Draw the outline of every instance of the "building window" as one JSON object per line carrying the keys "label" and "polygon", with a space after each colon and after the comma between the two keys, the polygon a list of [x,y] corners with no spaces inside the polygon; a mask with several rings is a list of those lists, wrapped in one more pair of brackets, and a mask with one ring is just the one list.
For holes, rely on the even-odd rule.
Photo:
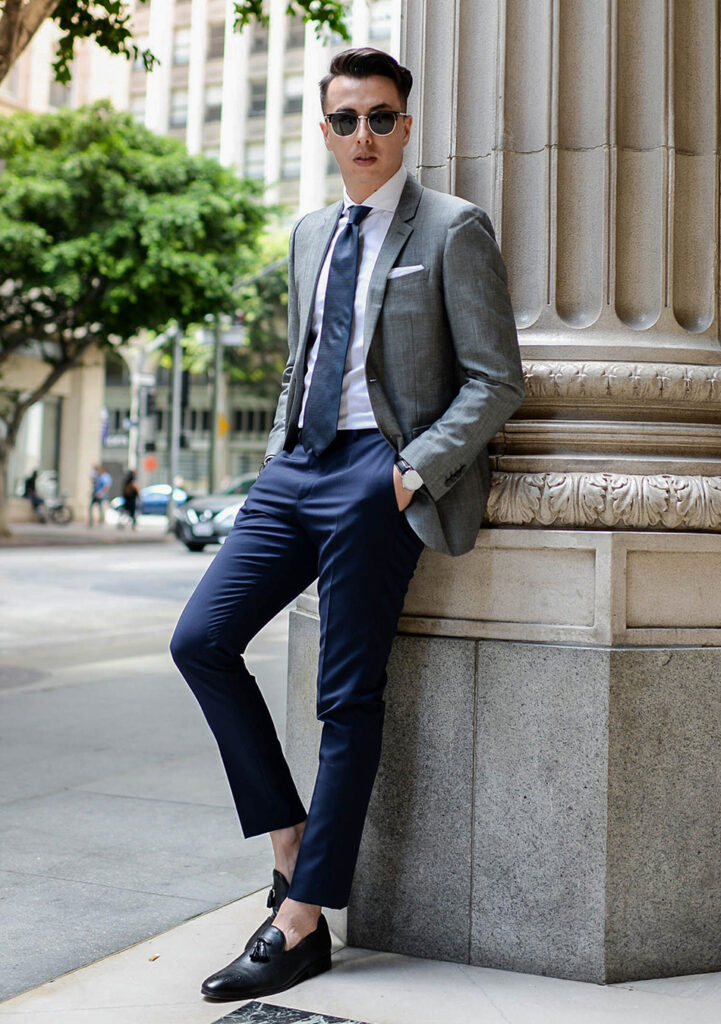
{"label": "building window", "polygon": [[169,122],[171,127],[183,127],[187,124],[188,104],[188,92],[185,90],[174,90],[171,92],[170,113],[170,118]]}
{"label": "building window", "polygon": [[245,146],[245,157],[244,170],[246,177],[258,180],[263,180],[265,173],[265,147],[263,143],[252,143]]}
{"label": "building window", "polygon": [[266,81],[260,81],[250,82],[249,105],[248,114],[248,118],[264,117],[266,108]]}
{"label": "building window", "polygon": [[299,139],[292,139],[284,140],[282,145],[281,168],[281,178],[284,180],[293,180],[300,177],[301,161],[301,140]]}
{"label": "building window", "polygon": [[134,119],[141,124],[144,122],[145,114],[146,98],[144,93],[140,94],[137,94],[130,97],[129,108],[131,114]]}
{"label": "building window", "polygon": [[190,60],[191,38],[191,31],[189,27],[176,29],[174,34],[173,45],[173,62],[174,66],[183,66],[188,65]]}
{"label": "building window", "polygon": [[305,22],[299,18],[290,19],[287,28],[286,43],[286,50],[303,48],[305,44]]}
{"label": "building window", "polygon": [[222,85],[214,85],[206,87],[205,96],[205,114],[204,119],[206,123],[221,120],[222,100]]}
{"label": "building window", "polygon": [[210,410],[204,409],[201,413],[201,424],[200,429],[203,431],[210,431],[211,427],[211,415]]}
{"label": "building window", "polygon": [[301,113],[303,105],[304,80],[302,75],[291,75],[285,77],[284,84],[284,114],[290,114]]}
{"label": "building window", "polygon": [[64,107],[70,105],[71,93],[71,85],[58,82],[54,80],[50,83],[49,102],[50,106],[56,108]]}
{"label": "building window", "polygon": [[212,23],[209,25],[208,38],[207,59],[209,60],[222,58],[224,56],[225,34],[225,25],[222,21],[218,23]]}
{"label": "building window", "polygon": [[268,42],[268,27],[258,24],[253,27],[253,32],[251,46],[251,54],[260,54],[267,52]]}
{"label": "building window", "polygon": [[390,0],[377,0],[371,5],[370,14],[369,38],[374,41],[390,39],[392,32],[392,10]]}
{"label": "building window", "polygon": [[19,89],[19,70],[16,63],[12,68],[9,74],[0,85],[0,90],[7,95],[17,98]]}
{"label": "building window", "polygon": [[220,149],[216,146],[212,146],[208,147],[203,147],[203,155],[209,158],[219,161],[220,159]]}
{"label": "building window", "polygon": [[240,433],[256,433],[265,434],[269,431],[272,424],[270,411],[266,409],[235,409],[233,419],[233,431]]}

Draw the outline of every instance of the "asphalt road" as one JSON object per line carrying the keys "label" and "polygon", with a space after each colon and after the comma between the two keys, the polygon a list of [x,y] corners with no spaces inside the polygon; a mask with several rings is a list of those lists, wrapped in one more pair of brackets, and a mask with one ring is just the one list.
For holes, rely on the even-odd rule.
{"label": "asphalt road", "polygon": [[[215,553],[191,554],[175,542],[86,548],[21,548],[0,550],[0,1000],[269,884],[272,860],[268,837],[243,840],[215,745],[196,702],[169,658],[168,641],[183,604]],[[284,728],[288,613],[281,614],[253,641],[247,659],[263,690],[282,736]]]}

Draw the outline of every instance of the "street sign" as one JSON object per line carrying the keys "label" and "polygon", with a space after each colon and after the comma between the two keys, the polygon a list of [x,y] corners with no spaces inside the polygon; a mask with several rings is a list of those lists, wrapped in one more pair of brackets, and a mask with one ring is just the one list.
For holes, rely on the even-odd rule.
{"label": "street sign", "polygon": [[154,388],[156,385],[156,379],[154,374],[150,373],[143,373],[137,372],[132,375],[132,382],[137,386],[143,388]]}

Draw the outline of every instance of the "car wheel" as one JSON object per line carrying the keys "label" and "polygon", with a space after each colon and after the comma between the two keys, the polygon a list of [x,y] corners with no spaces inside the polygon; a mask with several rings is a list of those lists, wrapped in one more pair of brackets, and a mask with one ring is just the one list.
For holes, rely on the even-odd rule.
{"label": "car wheel", "polygon": [[189,551],[194,552],[200,552],[204,550],[206,543],[201,541],[195,541],[183,540],[183,542]]}

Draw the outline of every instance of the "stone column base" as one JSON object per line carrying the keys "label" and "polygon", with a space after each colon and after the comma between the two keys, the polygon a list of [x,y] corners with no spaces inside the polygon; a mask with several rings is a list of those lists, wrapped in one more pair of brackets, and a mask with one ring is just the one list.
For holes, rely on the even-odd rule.
{"label": "stone column base", "polygon": [[[366,826],[347,922],[347,938],[352,945],[599,983],[721,970],[721,646],[620,647],[408,634],[396,638],[388,670],[387,707],[383,757]],[[306,598],[291,616],[288,724],[288,754],[304,800],[308,800],[315,774],[319,726],[314,717],[319,622]]]}

